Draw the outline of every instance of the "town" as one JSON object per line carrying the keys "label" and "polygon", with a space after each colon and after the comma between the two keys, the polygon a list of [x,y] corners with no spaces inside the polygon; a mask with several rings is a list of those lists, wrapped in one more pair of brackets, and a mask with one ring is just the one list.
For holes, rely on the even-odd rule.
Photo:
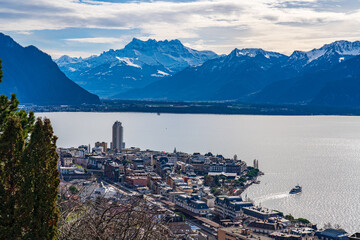
{"label": "town", "polygon": [[171,153],[146,149],[142,150],[134,147],[126,148],[123,137],[123,127],[121,122],[116,121],[112,128],[112,141],[109,147],[107,142],[96,142],[92,148],[90,144],[77,147],[65,148],[58,148],[59,161],[58,166],[61,181],[60,186],[60,193],[68,198],[96,199],[100,197],[110,201],[133,197],[141,197],[152,207],[160,210],[162,217],[167,219],[167,224],[170,230],[177,239],[209,239],[230,240],[240,239],[313,240],[317,239],[324,240],[360,240],[360,233],[350,234],[336,226],[329,226],[321,228],[304,218],[296,219],[292,216],[256,205],[252,200],[242,196],[243,191],[253,184],[260,184],[259,177],[263,174],[259,169],[259,160],[253,160],[253,165],[249,166],[235,155],[231,158],[226,158],[221,155],[195,153],[191,154],[180,152],[175,149]]}

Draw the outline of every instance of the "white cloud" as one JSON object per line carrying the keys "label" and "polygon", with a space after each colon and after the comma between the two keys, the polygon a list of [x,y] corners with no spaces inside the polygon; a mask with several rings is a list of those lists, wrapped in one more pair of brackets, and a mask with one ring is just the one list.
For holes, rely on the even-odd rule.
{"label": "white cloud", "polygon": [[71,57],[78,57],[80,56],[84,58],[89,57],[95,54],[91,53],[93,52],[81,51],[59,51],[52,49],[40,49],[51,56],[53,60],[57,59],[64,55],[67,55]]}
{"label": "white cloud", "polygon": [[[219,0],[205,0],[189,2],[174,2],[160,1],[117,3],[86,0],[58,0],[54,1],[42,0],[14,0],[10,1],[0,0],[0,18],[1,22],[0,31],[29,31],[47,29],[82,28],[123,29],[139,29],[143,35],[161,40],[178,38],[183,40],[192,46],[199,46],[222,53],[227,53],[235,47],[260,47],[272,50],[288,53],[295,49],[306,49],[338,39],[345,39],[352,40],[360,38],[360,32],[357,30],[360,22],[360,12],[358,8],[347,11],[340,11],[337,5],[341,5],[343,1],[327,1],[327,7],[322,9],[323,0],[300,0],[296,1],[274,0],[253,0],[249,1]],[[100,43],[112,43],[116,42],[115,38],[98,36],[91,38],[77,38],[66,39],[67,42]],[[334,11],[328,6],[330,2],[335,4]]]}
{"label": "white cloud", "polygon": [[16,33],[20,34],[25,35],[31,35],[32,34],[31,31],[19,31]]}
{"label": "white cloud", "polygon": [[122,40],[117,38],[105,37],[95,37],[93,38],[79,38],[66,39],[64,40],[72,42],[89,43],[113,43],[122,42]]}

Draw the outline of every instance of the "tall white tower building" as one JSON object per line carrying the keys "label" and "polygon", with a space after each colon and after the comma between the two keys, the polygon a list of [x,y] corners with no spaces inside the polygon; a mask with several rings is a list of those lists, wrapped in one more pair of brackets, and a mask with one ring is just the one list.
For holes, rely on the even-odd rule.
{"label": "tall white tower building", "polygon": [[121,122],[117,121],[113,124],[112,141],[112,149],[120,152],[122,150],[123,144],[123,128]]}

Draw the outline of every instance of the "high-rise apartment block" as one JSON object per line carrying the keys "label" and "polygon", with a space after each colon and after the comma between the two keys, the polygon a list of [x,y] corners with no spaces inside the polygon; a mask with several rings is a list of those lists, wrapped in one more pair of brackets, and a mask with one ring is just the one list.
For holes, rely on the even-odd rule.
{"label": "high-rise apartment block", "polygon": [[123,128],[121,122],[117,121],[116,121],[113,126],[112,141],[112,149],[119,152],[122,150],[123,146]]}

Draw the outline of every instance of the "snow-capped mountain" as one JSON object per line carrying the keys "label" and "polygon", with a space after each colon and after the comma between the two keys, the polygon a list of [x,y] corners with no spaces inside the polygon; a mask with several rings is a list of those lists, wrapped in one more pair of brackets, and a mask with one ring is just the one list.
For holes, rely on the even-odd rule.
{"label": "snow-capped mountain", "polygon": [[[359,61],[360,57],[360,42],[337,41],[309,51],[295,51],[289,56],[256,48],[234,49],[229,55],[218,56],[211,52],[200,52],[184,47],[178,40],[158,42],[154,40],[143,41],[135,39],[123,49],[106,51],[99,56],[93,56],[87,59],[63,57],[57,61],[59,65],[66,73],[80,84],[89,90],[99,93],[98,89],[103,90],[104,95],[127,89],[131,90],[114,96],[121,99],[158,99],[181,100],[237,100],[250,103],[297,104],[323,103],[331,100],[334,104],[340,97],[345,98],[351,95],[352,103],[357,103],[356,94],[347,91],[360,88],[354,87],[360,79],[356,66],[360,69]],[[348,83],[347,87],[340,88],[345,79]],[[335,89],[343,89],[341,94],[337,93]],[[331,85],[331,81],[337,81],[335,85]]]}
{"label": "snow-capped mountain", "polygon": [[284,55],[279,53],[268,51],[262,50],[264,49],[254,48],[248,48],[242,49],[240,50],[236,48],[234,51],[234,53],[237,57],[242,56],[255,57],[258,55],[262,55],[266,57],[267,58],[282,58],[287,57]]}
{"label": "snow-capped mountain", "polygon": [[177,72],[189,66],[194,66],[199,65],[208,60],[218,57],[214,52],[208,51],[197,51],[184,46],[179,40],[163,41],[158,41],[150,39],[145,42],[135,38],[123,49],[115,52],[120,55],[125,56],[132,58],[136,62],[140,64],[145,64],[153,66],[163,65],[169,72]]}
{"label": "snow-capped mountain", "polygon": [[136,89],[127,93],[116,96],[117,98],[140,99],[158,99],[181,100],[229,100],[242,99],[261,90],[265,86],[276,79],[273,74],[281,63],[287,60],[287,56],[277,53],[265,51],[261,49],[234,49],[229,55],[223,56],[206,62],[200,66],[188,68],[180,72],[169,78],[164,79],[151,84],[142,89]]}
{"label": "snow-capped mountain", "polygon": [[111,50],[104,52],[98,56],[92,56],[88,58],[72,58],[68,56],[63,56],[55,61],[63,72],[70,78],[91,92],[95,93],[103,97],[109,97],[133,88],[143,87],[161,78],[170,76],[190,66],[195,66],[200,65],[206,61],[218,57],[214,52],[208,51],[197,51],[184,46],[179,40],[163,41],[150,40],[144,41],[135,38],[121,50]]}
{"label": "snow-capped mountain", "polygon": [[[319,92],[332,81],[338,80],[342,80],[347,76],[353,77],[352,71],[356,64],[348,65],[348,62],[356,58],[358,59],[360,54],[360,42],[337,41],[332,43],[324,45],[323,47],[306,52],[296,51],[291,55],[286,63],[282,67],[282,72],[292,72],[292,77],[286,78],[273,83],[266,87],[257,95],[256,100],[260,102],[273,103],[277,103],[306,104],[312,101]],[[331,101],[336,103],[336,97]],[[354,61],[354,63],[359,63],[359,61]],[[315,102],[320,102],[320,98]],[[340,67],[342,66],[350,66],[348,67]]]}
{"label": "snow-capped mountain", "polygon": [[337,41],[329,44],[325,44],[323,47],[309,51],[305,52],[306,51],[294,51],[292,55],[289,57],[288,64],[294,65],[297,69],[307,68],[307,69],[317,67],[323,65],[326,67],[330,67],[338,63],[352,58],[355,56],[360,55],[360,41],[351,42],[342,40],[343,41]]}
{"label": "snow-capped mountain", "polygon": [[80,58],[73,57],[75,58],[73,58],[67,55],[65,55],[56,60],[56,62],[58,65],[59,66],[65,66],[69,64],[79,63],[80,62],[84,60],[80,57]]}
{"label": "snow-capped mountain", "polygon": [[[250,103],[295,104],[309,104],[329,82],[337,79],[341,80],[352,75],[350,87],[360,75],[355,68],[359,61],[354,61],[360,59],[360,46],[359,42],[338,41],[307,52],[303,51],[296,51],[289,57],[280,53],[270,52],[260,49],[234,49],[229,55],[210,60],[200,66],[188,68],[170,77],[151,84],[145,88],[132,90],[117,98],[140,99],[198,100],[237,100]],[[334,92],[335,87],[331,87],[331,91],[323,91],[321,103],[333,96],[353,96],[357,94],[346,94],[342,93],[337,95]],[[359,85],[356,89],[360,89],[360,80]],[[336,98],[331,100],[336,103]],[[351,89],[347,87],[342,89]]]}
{"label": "snow-capped mountain", "polygon": [[[344,41],[337,41],[330,44],[325,44],[322,48],[318,49],[314,49],[306,53],[309,59],[309,63],[325,55],[336,54],[343,56],[353,56],[360,55],[360,41],[351,42],[342,40]],[[341,59],[338,60],[341,61]]]}

